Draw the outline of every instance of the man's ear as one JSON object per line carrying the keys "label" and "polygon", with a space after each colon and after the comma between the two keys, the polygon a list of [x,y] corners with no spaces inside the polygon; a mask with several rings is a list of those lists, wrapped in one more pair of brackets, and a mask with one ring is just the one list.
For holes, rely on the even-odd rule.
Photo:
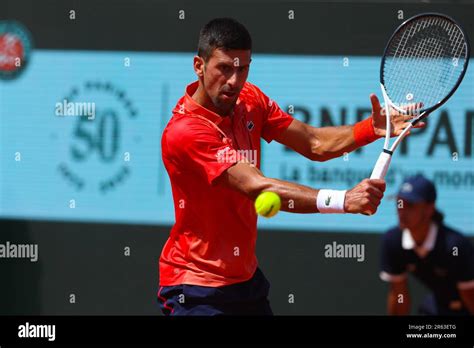
{"label": "man's ear", "polygon": [[197,56],[194,56],[193,64],[194,70],[196,74],[199,78],[201,78],[203,77],[204,69],[204,61],[201,57]]}

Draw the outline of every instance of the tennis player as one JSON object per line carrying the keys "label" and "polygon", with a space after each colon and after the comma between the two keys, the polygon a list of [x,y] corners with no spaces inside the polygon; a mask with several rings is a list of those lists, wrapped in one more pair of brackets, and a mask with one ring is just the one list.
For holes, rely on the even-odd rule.
{"label": "tennis player", "polygon": [[[260,170],[260,138],[270,142],[274,140],[289,147],[312,161],[326,161],[374,141],[385,134],[385,118],[381,113],[381,107],[375,95],[371,96],[372,116],[352,126],[314,128],[291,117],[257,87],[247,81],[251,59],[252,40],[249,33],[243,25],[230,18],[213,19],[203,27],[199,35],[198,54],[194,58],[194,70],[199,80],[187,86],[184,95],[173,110],[173,115],[162,135],[162,157],[171,182],[174,202],[176,222],[162,251],[159,264],[160,285],[158,299],[164,315],[272,315],[268,300],[269,284],[258,266],[255,250],[257,235],[257,218],[253,201],[263,191],[274,191],[282,198],[282,210],[294,213],[357,213],[375,214],[386,186],[383,180],[365,180],[349,190],[320,190],[264,176]],[[395,136],[408,125],[406,116],[396,114],[392,115]]]}
{"label": "tennis player", "polygon": [[435,208],[436,190],[433,183],[421,175],[408,178],[403,184],[398,194],[398,208],[399,226],[392,228],[384,235],[381,256],[381,279],[390,282],[388,298],[388,313],[392,315],[407,315],[410,311],[410,299],[407,274],[411,273],[431,291],[419,308],[419,314],[432,315],[458,315],[474,313],[474,248],[467,238],[460,233],[446,226],[443,222],[443,215]]}

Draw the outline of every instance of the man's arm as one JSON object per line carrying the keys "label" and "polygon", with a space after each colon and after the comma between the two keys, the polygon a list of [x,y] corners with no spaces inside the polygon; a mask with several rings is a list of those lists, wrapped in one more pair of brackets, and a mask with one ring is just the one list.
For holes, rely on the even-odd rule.
{"label": "man's arm", "polygon": [[[319,190],[293,183],[276,179],[266,177],[254,166],[249,163],[243,162],[238,162],[233,166],[226,170],[215,182],[220,185],[224,185],[240,192],[253,200],[263,191],[271,191],[277,193],[280,197],[282,201],[281,210],[296,213],[315,213],[319,212],[316,205],[316,200]],[[345,195],[344,206],[344,211],[348,213],[363,213],[374,214],[382,198],[386,183],[382,180],[373,180],[365,179],[351,190],[348,190]]]}
{"label": "man's arm", "polygon": [[410,298],[408,286],[408,282],[406,276],[402,279],[390,282],[390,287],[387,300],[387,310],[389,315],[408,315],[410,311]]}
{"label": "man's arm", "polygon": [[[385,131],[386,117],[375,94],[370,95],[372,106],[372,114],[371,118],[360,122],[356,125],[349,125],[334,127],[325,127],[319,128],[313,127],[295,119],[286,130],[274,140],[291,148],[309,159],[316,161],[326,161],[352,151],[385,135]],[[400,114],[394,110],[391,116],[391,126],[392,132],[391,136],[396,136],[400,134],[405,127],[407,127],[412,116]],[[422,121],[413,128],[420,128],[426,126]]]}
{"label": "man's arm", "polygon": [[474,315],[474,287],[469,287],[471,288],[461,289],[460,287],[459,291],[461,299],[468,309],[470,313]]}
{"label": "man's arm", "polygon": [[291,148],[302,155],[311,160],[321,162],[326,161],[352,151],[358,147],[355,142],[353,134],[353,126],[326,127],[320,128],[313,127],[295,119],[285,131],[278,137],[274,140]]}
{"label": "man's arm", "polygon": [[474,246],[465,236],[461,236],[454,240],[451,248],[457,246],[458,252],[454,257],[454,262],[455,276],[457,280],[457,287],[462,301],[470,313],[474,315]]}

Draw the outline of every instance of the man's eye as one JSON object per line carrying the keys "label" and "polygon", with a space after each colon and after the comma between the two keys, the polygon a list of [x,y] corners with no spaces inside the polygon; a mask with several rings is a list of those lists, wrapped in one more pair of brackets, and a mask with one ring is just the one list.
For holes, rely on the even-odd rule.
{"label": "man's eye", "polygon": [[221,67],[221,70],[226,73],[231,71],[232,70],[229,66],[225,65]]}

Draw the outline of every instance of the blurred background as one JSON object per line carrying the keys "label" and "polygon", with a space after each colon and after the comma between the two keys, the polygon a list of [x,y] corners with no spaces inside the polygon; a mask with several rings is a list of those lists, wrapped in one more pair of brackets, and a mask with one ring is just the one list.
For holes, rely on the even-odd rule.
{"label": "blurred background", "polygon": [[[405,19],[422,12],[440,12],[452,16],[463,25],[469,37],[474,38],[474,1],[362,1],[182,1],[122,0],[110,1],[2,0],[0,12],[0,243],[33,244],[38,245],[38,262],[11,258],[0,259],[0,314],[141,315],[161,315],[155,298],[158,287],[158,259],[175,218],[168,177],[161,161],[160,136],[185,86],[196,79],[191,65],[200,28],[213,17],[231,16],[246,25],[254,40],[250,80],[293,116],[314,126],[352,124],[370,115],[369,93],[375,92],[381,98],[379,84],[380,57],[390,35]],[[431,116],[425,129],[416,132],[400,146],[387,178],[387,195],[375,216],[277,214],[275,218],[259,222],[258,255],[260,266],[271,283],[270,298],[275,314],[304,315],[332,315],[385,314],[387,285],[379,279],[379,246],[382,234],[397,223],[394,195],[404,177],[421,172],[434,181],[438,190],[438,208],[446,214],[446,223],[474,239],[474,164],[473,160],[474,72],[472,65],[459,89],[449,102]],[[349,155],[323,163],[311,162],[278,144],[263,144],[262,169],[265,175],[320,188],[350,188],[369,175],[384,142],[380,140]],[[324,258],[324,246],[333,242],[364,244],[365,260]],[[64,101],[95,104],[94,118],[57,116],[58,103],[64,105]],[[414,310],[426,289],[411,282]],[[21,64],[13,60],[21,55]]]}

